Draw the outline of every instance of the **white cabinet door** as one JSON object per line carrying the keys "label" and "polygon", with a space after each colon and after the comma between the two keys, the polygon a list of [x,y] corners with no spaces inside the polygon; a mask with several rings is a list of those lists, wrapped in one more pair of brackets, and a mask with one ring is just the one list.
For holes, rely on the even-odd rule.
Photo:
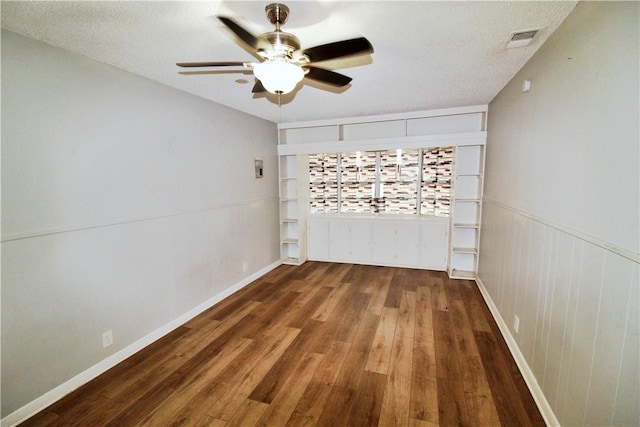
{"label": "white cabinet door", "polygon": [[336,261],[347,262],[351,259],[350,238],[350,225],[347,221],[335,220],[329,224],[329,260]]}
{"label": "white cabinet door", "polygon": [[372,226],[370,221],[349,221],[350,227],[350,240],[351,254],[350,261],[357,262],[370,263],[372,257],[371,253],[372,239]]}
{"label": "white cabinet door", "polygon": [[396,244],[395,263],[398,265],[413,267],[419,265],[420,255],[420,229],[418,224],[412,223],[396,223]]}
{"label": "white cabinet door", "polygon": [[447,265],[448,243],[448,222],[434,221],[400,221],[363,218],[352,219],[334,218],[309,218],[309,255],[310,259],[354,263],[374,264],[431,269],[443,271]]}
{"label": "white cabinet door", "polygon": [[383,223],[374,223],[373,228],[372,239],[373,243],[372,248],[372,259],[374,263],[378,263],[386,265],[394,265],[397,263],[396,256],[396,249],[397,229],[395,224],[390,222],[385,222]]}
{"label": "white cabinet door", "polygon": [[338,220],[329,220],[329,227],[328,254],[330,260],[342,262],[356,262],[369,263],[371,260],[371,225],[369,221],[347,220],[340,219]]}
{"label": "white cabinet door", "polygon": [[309,217],[308,222],[309,231],[308,234],[308,258],[312,260],[323,261],[329,260],[329,220],[318,217]]}
{"label": "white cabinet door", "polygon": [[448,240],[448,225],[440,223],[425,223],[420,224],[420,266],[425,269],[442,270],[446,269],[447,262]]}
{"label": "white cabinet door", "polygon": [[372,250],[374,263],[411,267],[416,267],[419,265],[420,237],[420,230],[417,224],[404,222],[379,222],[373,224],[373,245]]}

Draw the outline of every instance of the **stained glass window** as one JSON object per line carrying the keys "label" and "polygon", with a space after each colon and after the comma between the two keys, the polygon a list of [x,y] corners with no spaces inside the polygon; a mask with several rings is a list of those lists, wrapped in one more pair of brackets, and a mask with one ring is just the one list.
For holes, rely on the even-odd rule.
{"label": "stained glass window", "polygon": [[418,149],[406,150],[399,149],[380,152],[380,196],[384,203],[384,209],[381,211],[385,213],[406,214],[417,214],[417,206],[419,168],[418,159]]}
{"label": "stained glass window", "polygon": [[311,213],[376,213],[449,216],[451,196],[452,172],[455,147],[438,147],[423,149],[405,149],[343,153],[322,153],[309,155],[310,209]]}
{"label": "stained glass window", "polygon": [[376,179],[376,152],[356,152],[354,153],[342,153],[340,160],[340,212],[365,213],[370,213],[372,208],[371,204],[375,189]]}
{"label": "stained glass window", "polygon": [[423,160],[421,186],[421,206],[420,211],[422,215],[449,216],[451,199],[451,190],[454,147],[438,147],[438,148],[423,149]]}
{"label": "stained glass window", "polygon": [[311,213],[338,213],[338,183],[337,178],[338,154],[334,153],[321,153],[319,154],[309,154],[309,175],[310,197],[310,209]]}

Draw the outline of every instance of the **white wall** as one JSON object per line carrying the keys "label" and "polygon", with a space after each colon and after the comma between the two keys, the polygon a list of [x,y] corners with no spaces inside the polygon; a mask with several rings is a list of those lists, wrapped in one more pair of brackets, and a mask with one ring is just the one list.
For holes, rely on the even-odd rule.
{"label": "white wall", "polygon": [[[640,425],[639,324],[640,165],[639,160],[639,40],[640,4],[636,2],[581,2],[536,54],[490,104],[487,148],[485,194],[480,262],[480,277],[559,422],[564,425]],[[533,82],[530,93],[520,92],[523,79]],[[521,318],[518,334],[512,328],[514,316]]]}
{"label": "white wall", "polygon": [[[150,333],[156,331],[279,260],[276,125],[227,108],[51,46],[2,31],[2,418]],[[265,178],[254,179],[254,161],[256,157],[264,160]],[[113,329],[115,345],[102,349],[102,332]]]}

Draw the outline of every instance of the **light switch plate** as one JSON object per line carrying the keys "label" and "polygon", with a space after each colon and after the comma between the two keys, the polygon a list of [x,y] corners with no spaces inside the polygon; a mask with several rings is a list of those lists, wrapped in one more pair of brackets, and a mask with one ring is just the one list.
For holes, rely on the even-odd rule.
{"label": "light switch plate", "polygon": [[263,161],[260,159],[255,159],[255,177],[258,178],[262,178],[263,176]]}

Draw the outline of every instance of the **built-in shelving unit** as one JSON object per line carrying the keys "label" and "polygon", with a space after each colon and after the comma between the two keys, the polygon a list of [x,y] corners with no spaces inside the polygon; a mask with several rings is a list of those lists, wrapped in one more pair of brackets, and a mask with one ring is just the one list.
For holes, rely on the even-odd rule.
{"label": "built-in shelving unit", "polygon": [[459,145],[456,149],[455,174],[453,197],[453,205],[451,219],[449,266],[449,277],[472,279],[477,276],[480,237],[484,170],[485,144],[471,144],[469,145]]}
{"label": "built-in shelving unit", "polygon": [[[487,105],[447,109],[305,122],[278,124],[278,152],[280,160],[281,248],[283,263],[300,264],[306,260],[308,251],[311,259],[347,262],[374,263],[446,270],[451,277],[474,279],[477,275],[480,237],[485,148],[487,127]],[[433,148],[436,147],[455,147],[456,156],[450,194],[444,195],[451,207],[449,217],[432,225],[421,216],[431,214],[421,204],[415,222],[425,230],[403,233],[411,227],[405,223],[376,216],[360,217],[341,206],[341,201],[354,199],[354,203],[358,203],[358,196],[343,192],[334,199],[315,195],[326,185],[339,185],[334,181],[328,181],[322,176],[314,177],[310,189],[310,156],[333,155],[337,153],[378,152],[378,160],[384,151]],[[401,204],[414,194],[392,194],[384,190],[383,203]],[[381,176],[380,180],[387,188],[403,184],[406,179],[401,176]],[[310,198],[317,204],[318,200],[335,202],[323,212],[319,212],[316,205],[307,225],[307,217],[310,213]],[[421,167],[423,160],[409,164],[403,160],[402,166]],[[338,176],[338,182],[343,186],[351,181],[348,177]],[[446,233],[426,231],[429,226],[438,229],[445,226]],[[421,235],[418,249],[410,249],[417,235]],[[423,187],[419,187],[416,197],[420,200]],[[340,168],[341,164],[329,162],[333,168]],[[361,172],[368,172],[363,161]],[[372,239],[365,238],[370,228]]]}
{"label": "built-in shelving unit", "polygon": [[308,197],[305,192],[308,185],[308,174],[306,170],[302,170],[300,165],[306,162],[297,155],[284,155],[279,157],[279,186],[280,208],[280,248],[282,263],[298,265],[306,261],[306,217],[305,213]]}

